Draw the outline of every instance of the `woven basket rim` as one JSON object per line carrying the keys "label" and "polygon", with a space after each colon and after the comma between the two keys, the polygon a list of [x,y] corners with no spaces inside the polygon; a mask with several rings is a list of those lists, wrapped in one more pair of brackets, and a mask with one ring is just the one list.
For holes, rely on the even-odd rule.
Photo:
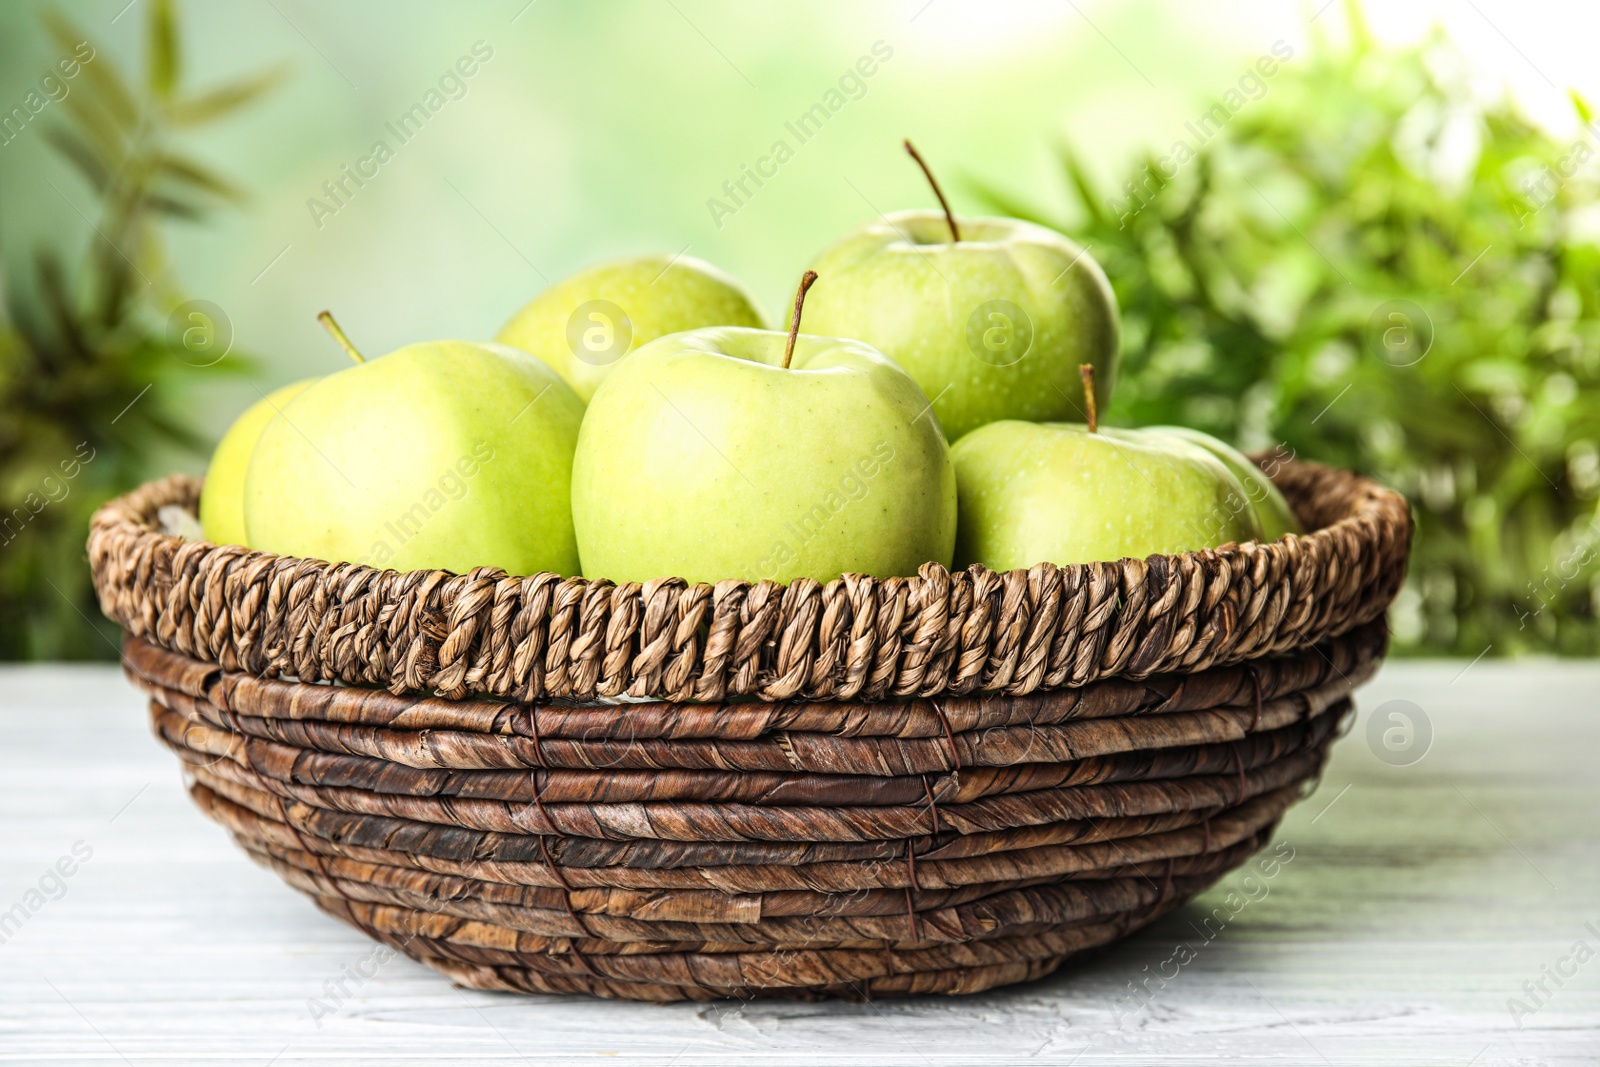
{"label": "woven basket rim", "polygon": [[927,563],[916,577],[879,579],[849,574],[828,583],[727,580],[711,584],[664,578],[641,584],[547,574],[513,576],[496,569],[397,572],[179,539],[158,529],[158,508],[173,504],[194,510],[201,480],[182,473],[151,482],[100,507],[90,522],[89,557],[102,610],[134,636],[224,668],[457,699],[473,694],[522,700],[626,697],[675,701],[885,699],[977,693],[1019,694],[1113,677],[1140,678],[1231,664],[1317,643],[1371,621],[1384,612],[1403,579],[1413,526],[1409,506],[1402,496],[1355,474],[1304,461],[1287,461],[1269,471],[1311,533],[1180,554],[1065,566],[1043,564],[999,574],[976,565],[958,573]]}

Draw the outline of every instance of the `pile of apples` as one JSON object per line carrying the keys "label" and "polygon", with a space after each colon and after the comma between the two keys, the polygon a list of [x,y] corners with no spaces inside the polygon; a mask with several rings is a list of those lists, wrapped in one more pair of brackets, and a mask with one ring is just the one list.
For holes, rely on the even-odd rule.
{"label": "pile of apples", "polygon": [[786,331],[773,331],[745,289],[709,265],[686,257],[643,257],[596,265],[544,291],[510,319],[495,342],[426,341],[365,361],[324,311],[322,318],[356,365],[274,391],[239,417],[213,455],[199,506],[202,531],[211,542],[392,569],[499,567],[515,575],[548,571],[620,582],[833,579],[843,574],[912,575],[926,562],[1000,570],[1172,553],[1301,532],[1283,497],[1248,459],[1218,439],[1176,426],[1118,430],[1097,425],[1113,389],[1120,330],[1115,299],[1099,264],[1063,234],[1008,218],[955,218],[929,171],[942,211],[904,211],[857,228],[820,255],[804,275]]}

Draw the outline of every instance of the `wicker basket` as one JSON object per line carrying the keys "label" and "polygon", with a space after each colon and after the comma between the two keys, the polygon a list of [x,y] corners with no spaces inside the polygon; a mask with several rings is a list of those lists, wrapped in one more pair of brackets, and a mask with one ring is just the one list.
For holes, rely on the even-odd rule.
{"label": "wicker basket", "polygon": [[1351,474],[1295,462],[1274,476],[1313,534],[1177,556],[999,574],[925,567],[917,578],[691,586],[673,579],[638,585],[499,573],[388,572],[177,540],[158,531],[158,508],[196,503],[199,482],[173,476],[110,503],[94,517],[88,550],[103,611],[125,628],[124,668],[149,697],[154,731],[185,763],[193,799],[250,853],[330,913],[471,987],[653,999],[970,992],[1038,977],[1184,903],[1267,842],[1281,814],[1316,778],[1357,685],[1373,673],[1387,645],[1383,614],[1403,579],[1412,526],[1403,498]]}

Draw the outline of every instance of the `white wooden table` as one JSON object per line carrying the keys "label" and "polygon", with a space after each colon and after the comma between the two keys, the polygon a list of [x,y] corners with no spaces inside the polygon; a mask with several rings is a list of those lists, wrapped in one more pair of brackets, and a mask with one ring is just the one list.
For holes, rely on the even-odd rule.
{"label": "white wooden table", "polygon": [[[649,1006],[566,997],[532,998],[464,991],[402,957],[374,967],[373,946],[251,863],[185,799],[175,761],[149,737],[141,701],[111,667],[0,667],[0,1063],[368,1063],[907,1064],[1065,1063],[1432,1064],[1600,1063],[1600,663],[1393,663],[1363,693],[1357,726],[1339,745],[1319,792],[1288,815],[1278,839],[1294,856],[1272,880],[1246,886],[1236,873],[1203,898],[1104,955],[1031,985],[976,996],[855,1004],[732,1003]],[[1415,702],[1431,726],[1431,746],[1416,732],[1409,751],[1394,752],[1366,728],[1374,710],[1397,698]],[[1208,943],[1198,930],[1231,891],[1252,896]],[[1391,704],[1380,723],[1394,746],[1407,740]]]}

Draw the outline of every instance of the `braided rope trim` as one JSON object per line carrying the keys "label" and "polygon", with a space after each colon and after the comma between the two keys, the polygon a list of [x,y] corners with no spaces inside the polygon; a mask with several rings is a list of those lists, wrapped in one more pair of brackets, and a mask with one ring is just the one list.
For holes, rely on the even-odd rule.
{"label": "braided rope trim", "polygon": [[162,505],[195,506],[201,481],[179,474],[151,483],[104,505],[92,518],[88,553],[101,610],[137,638],[226,669],[461,699],[470,693],[521,701],[629,696],[682,702],[754,697],[764,700],[874,700],[984,693],[1015,695],[1112,678],[1191,672],[1302,648],[1344,633],[1383,615],[1403,581],[1413,528],[1409,507],[1401,495],[1348,472],[1298,461],[1278,466],[1273,477],[1312,534],[1177,555],[1059,567],[1046,563],[1001,574],[977,566],[955,573],[929,563],[913,578],[848,575],[831,582],[689,584],[674,577],[626,584],[549,574],[513,576],[485,567],[460,576],[442,571],[387,571],[178,539],[161,533],[154,516]]}

